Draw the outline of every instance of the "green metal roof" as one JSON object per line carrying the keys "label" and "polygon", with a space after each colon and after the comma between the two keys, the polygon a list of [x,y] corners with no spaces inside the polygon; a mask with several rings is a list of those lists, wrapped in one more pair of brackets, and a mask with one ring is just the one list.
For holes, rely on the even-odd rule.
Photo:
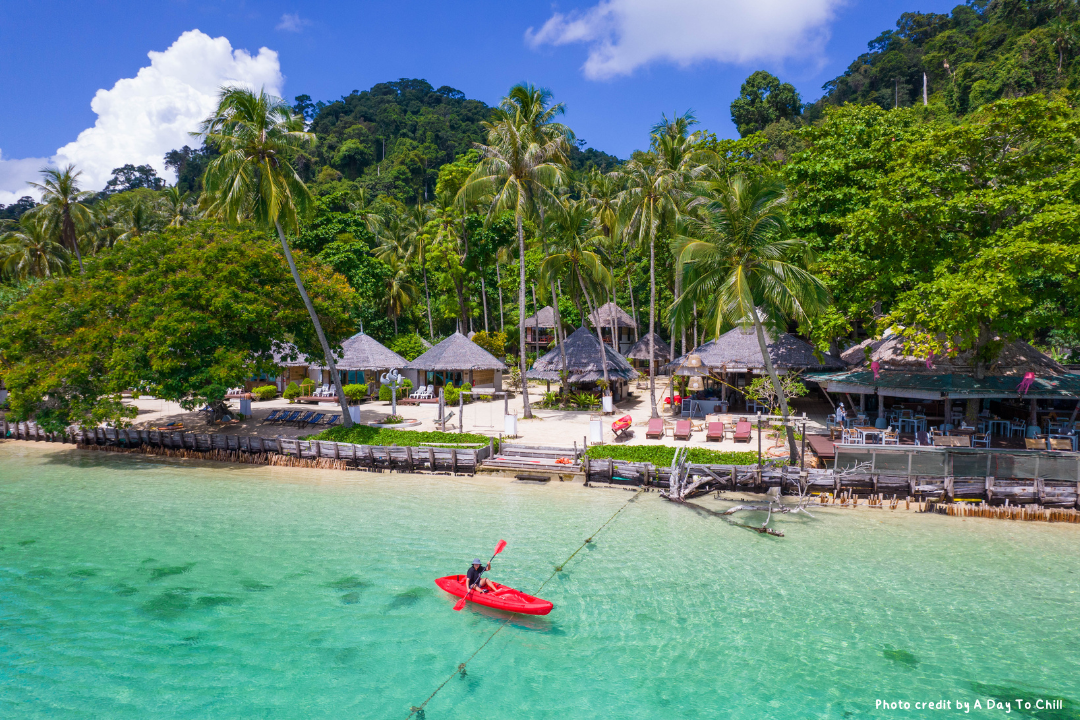
{"label": "green metal roof", "polygon": [[[913,373],[893,370],[881,370],[877,379],[869,369],[832,373],[807,373],[803,377],[839,392],[861,392],[903,397],[905,392],[918,393],[918,397],[938,396],[942,397],[997,398],[1016,397],[1021,378],[1013,376],[989,376],[979,380],[970,375],[950,373],[944,374]],[[1080,374],[1066,374],[1056,376],[1036,377],[1024,397],[1041,399],[1072,398],[1080,397]]]}

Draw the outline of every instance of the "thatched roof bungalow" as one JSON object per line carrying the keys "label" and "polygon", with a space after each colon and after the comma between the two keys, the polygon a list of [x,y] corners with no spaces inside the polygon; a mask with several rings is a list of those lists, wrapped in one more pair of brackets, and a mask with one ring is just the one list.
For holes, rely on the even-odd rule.
{"label": "thatched roof bungalow", "polygon": [[[752,373],[761,374],[765,372],[765,366],[755,329],[737,327],[715,339],[703,344],[671,362],[668,368],[680,375],[679,369],[691,354],[698,355],[702,361],[702,365],[716,372],[723,371],[734,373]],[[846,365],[843,360],[828,354],[820,354],[808,343],[788,333],[782,333],[774,337],[772,333],[765,331],[766,346],[773,366],[779,372],[811,370],[819,371],[844,369]]]}
{"label": "thatched roof bungalow", "polygon": [[[580,326],[578,329],[567,337],[564,344],[567,358],[568,384],[590,384],[603,379],[603,367],[600,345],[594,332]],[[609,347],[606,351],[608,377],[611,381],[614,400],[618,402],[626,393],[626,381],[637,378],[639,374],[625,358]],[[562,368],[562,353],[557,347],[537,360],[526,374],[527,378],[551,381],[559,381]]]}
{"label": "thatched roof bungalow", "polygon": [[423,383],[439,386],[448,385],[460,386],[463,382],[468,382],[475,388],[480,387],[491,388],[495,391],[502,391],[502,375],[507,369],[505,364],[486,350],[467,338],[459,332],[455,332],[423,354],[404,365],[405,370],[416,371],[418,384]]}
{"label": "thatched roof bungalow", "polygon": [[[626,359],[648,362],[650,358],[649,335],[643,337],[629,349],[625,355]],[[671,349],[669,345],[658,336],[655,332],[651,334],[654,339],[655,349],[655,358],[657,362],[668,362],[671,358]]]}
{"label": "thatched roof bungalow", "polygon": [[546,305],[534,314],[526,318],[524,322],[526,344],[531,351],[538,352],[547,348],[555,339],[556,320],[554,308]]}
{"label": "thatched roof bungalow", "polygon": [[[636,324],[632,316],[612,302],[608,302],[587,316],[592,327],[599,325],[604,342],[624,353],[628,352],[633,343],[634,332]],[[613,346],[611,335],[613,324],[616,329],[618,344]]]}

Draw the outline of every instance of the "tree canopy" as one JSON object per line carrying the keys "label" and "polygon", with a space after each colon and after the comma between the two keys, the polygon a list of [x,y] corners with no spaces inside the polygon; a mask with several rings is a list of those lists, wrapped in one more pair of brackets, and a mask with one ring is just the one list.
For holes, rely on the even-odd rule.
{"label": "tree canopy", "polygon": [[[190,225],[132,238],[86,262],[86,273],[36,284],[0,317],[0,371],[10,392],[9,404],[16,417],[34,416],[42,426],[56,431],[71,422],[125,422],[135,411],[119,402],[119,392],[134,387],[190,408],[222,398],[226,389],[271,368],[274,343],[292,342],[304,353],[319,355],[319,344],[277,244],[253,229],[231,229],[203,221]],[[325,266],[301,255],[297,258],[309,292],[334,343],[354,331],[349,312],[356,298],[345,279]]]}

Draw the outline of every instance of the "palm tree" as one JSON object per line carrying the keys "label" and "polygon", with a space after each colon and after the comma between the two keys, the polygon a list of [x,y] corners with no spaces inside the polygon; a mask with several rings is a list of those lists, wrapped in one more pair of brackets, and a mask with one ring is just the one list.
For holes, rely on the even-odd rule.
{"label": "palm tree", "polygon": [[[576,200],[566,200],[551,209],[551,227],[554,233],[555,251],[547,255],[540,269],[540,279],[553,286],[559,276],[565,275],[580,288],[591,316],[596,310],[589,287],[605,290],[613,284],[610,270],[605,267],[599,254],[592,249],[598,238],[602,237],[602,230],[596,225],[588,200]],[[601,334],[600,319],[598,315],[594,326],[600,347],[605,387],[610,385],[607,369],[606,347]],[[565,349],[562,354],[563,372],[567,372]]]}
{"label": "palm tree", "polygon": [[525,375],[527,371],[524,321],[526,306],[524,218],[534,212],[539,205],[556,201],[550,188],[562,182],[569,148],[568,131],[554,119],[566,110],[561,104],[552,104],[550,92],[527,85],[516,85],[496,110],[494,120],[483,124],[488,133],[487,144],[476,144],[482,159],[460,191],[466,199],[476,200],[487,194],[491,195],[488,219],[503,210],[514,210],[519,249],[519,331],[520,367],[523,383],[524,418],[531,418],[532,414]]}
{"label": "palm tree", "polygon": [[671,192],[675,189],[676,178],[655,156],[647,155],[628,161],[624,167],[623,174],[627,187],[620,195],[621,219],[629,238],[639,243],[648,241],[649,247],[650,304],[649,311],[649,366],[651,413],[652,417],[658,417],[655,384],[655,345],[652,341],[655,331],[656,311],[655,246],[657,232],[666,216],[676,211]]}
{"label": "palm tree", "polygon": [[385,284],[388,316],[394,321],[395,335],[398,334],[398,318],[414,303],[418,290],[409,273],[407,264],[400,257],[390,256],[384,260],[390,268],[390,273]]}
{"label": "palm tree", "polygon": [[421,268],[426,302],[426,311],[429,329],[429,341],[434,341],[433,325],[431,311],[431,303],[426,265],[426,236],[424,230],[432,215],[431,206],[422,204],[418,199],[417,203],[406,215],[406,220],[409,231],[410,248]]}
{"label": "palm tree", "polygon": [[252,219],[261,226],[275,228],[294,281],[308,312],[324,354],[342,411],[343,425],[352,426],[347,403],[333,356],[317,314],[300,277],[283,228],[283,222],[294,233],[299,232],[299,221],[311,209],[312,195],[291,164],[295,151],[314,143],[314,135],[304,131],[303,118],[293,116],[288,105],[280,98],[238,87],[226,87],[220,92],[217,109],[203,122],[197,135],[222,153],[209,163],[205,172],[203,201],[207,214],[235,224]]}
{"label": "palm tree", "polygon": [[177,186],[171,186],[166,188],[161,198],[160,204],[168,227],[180,227],[187,223],[192,217],[192,194],[188,192],[181,192]]}
{"label": "palm tree", "polygon": [[43,214],[48,224],[58,228],[61,242],[75,253],[81,273],[84,269],[79,245],[78,230],[89,225],[90,211],[83,203],[93,198],[94,193],[81,190],[78,183],[82,171],[76,171],[74,165],[70,164],[63,168],[44,168],[40,171],[44,179],[42,183],[28,183],[42,192],[41,205],[30,212]]}
{"label": "palm tree", "polygon": [[0,237],[0,276],[20,280],[31,277],[38,278],[48,278],[54,275],[63,273],[67,268],[70,255],[61,243],[57,241],[55,227],[48,222],[47,218],[26,213],[15,228]]}
{"label": "palm tree", "polygon": [[694,236],[680,238],[678,262],[685,270],[688,283],[672,309],[684,317],[696,306],[705,310],[713,335],[718,337],[724,328],[731,325],[752,326],[755,331],[765,367],[778,396],[786,428],[791,463],[797,462],[797,449],[786,397],[768,352],[765,334],[766,328],[776,337],[785,330],[788,320],[812,317],[825,309],[829,301],[825,285],[807,269],[813,261],[813,253],[804,241],[789,237],[785,207],[787,200],[782,182],[769,178],[748,178],[738,175],[726,181],[718,181],[696,201],[703,209],[703,220],[690,222]]}

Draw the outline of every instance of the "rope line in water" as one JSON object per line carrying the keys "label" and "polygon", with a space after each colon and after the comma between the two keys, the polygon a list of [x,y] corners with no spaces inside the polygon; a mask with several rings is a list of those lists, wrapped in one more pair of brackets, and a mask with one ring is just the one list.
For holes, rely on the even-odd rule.
{"label": "rope line in water", "polygon": [[[466,661],[459,664],[456,670],[449,675],[429,696],[425,701],[418,706],[412,706],[406,720],[411,720],[414,716],[419,720],[425,720],[425,707],[450,680],[459,675],[463,677],[466,673],[466,665],[505,628],[512,618],[512,616],[505,619],[503,623],[470,655]],[[543,581],[533,594],[539,593],[548,582],[552,579],[586,546],[632,502],[644,491],[640,489],[630,498],[606,521],[575,550],[569,557],[556,567],[549,577]]]}

